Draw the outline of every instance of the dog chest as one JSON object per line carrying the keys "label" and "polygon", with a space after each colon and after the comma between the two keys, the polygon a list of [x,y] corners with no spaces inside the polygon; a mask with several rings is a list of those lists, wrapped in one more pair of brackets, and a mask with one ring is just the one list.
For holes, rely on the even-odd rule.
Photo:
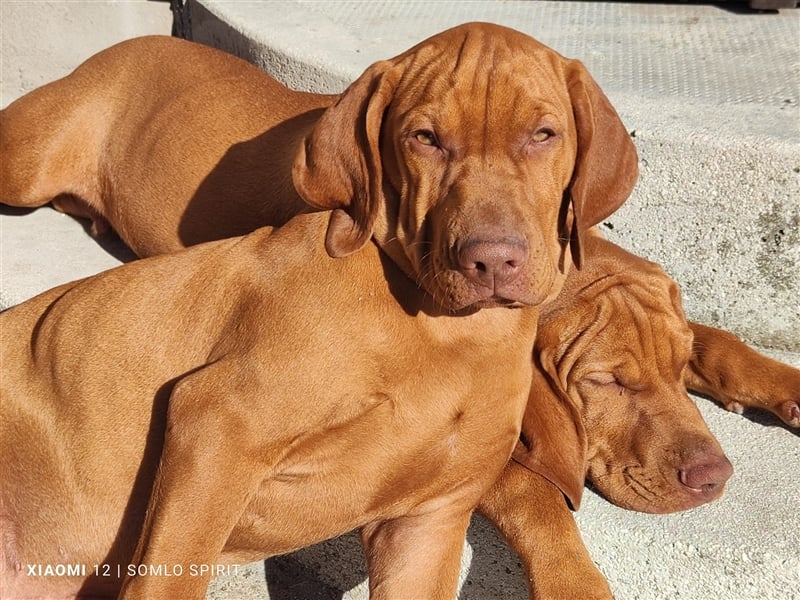
{"label": "dog chest", "polygon": [[[259,489],[229,540],[227,552],[235,559],[242,548],[275,548],[282,553],[350,530],[376,519],[403,515],[442,496],[453,495],[458,502],[475,501],[505,463],[516,440],[529,385],[530,360],[492,360],[491,353],[467,343],[448,348],[428,339],[418,345],[369,347],[358,361],[331,359],[327,369],[288,367],[285,372],[304,373],[303,398],[296,398],[303,427],[282,445],[280,460],[267,471]],[[296,382],[279,388],[297,390]]]}

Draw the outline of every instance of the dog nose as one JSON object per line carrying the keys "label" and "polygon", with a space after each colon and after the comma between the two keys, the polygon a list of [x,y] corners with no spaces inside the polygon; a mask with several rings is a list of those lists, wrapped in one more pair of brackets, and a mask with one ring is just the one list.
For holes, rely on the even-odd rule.
{"label": "dog nose", "polygon": [[510,237],[499,240],[469,239],[459,247],[457,258],[460,270],[468,279],[485,287],[494,289],[497,293],[501,293],[504,286],[516,278],[527,259],[528,253],[527,244],[521,239],[514,237]]}
{"label": "dog nose", "polygon": [[692,459],[691,458],[688,464],[678,471],[678,478],[683,485],[704,496],[712,498],[721,494],[725,484],[732,474],[733,470],[732,466],[726,457],[715,454],[706,454]]}

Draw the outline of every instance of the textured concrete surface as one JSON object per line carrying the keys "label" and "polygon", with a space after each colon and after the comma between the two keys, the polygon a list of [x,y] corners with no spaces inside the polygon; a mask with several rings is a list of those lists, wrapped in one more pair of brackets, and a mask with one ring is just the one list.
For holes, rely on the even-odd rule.
{"label": "textured concrete surface", "polygon": [[[239,2],[192,4],[195,32],[214,44],[240,51],[298,87],[339,90],[372,60],[391,56],[439,29],[466,20],[493,20],[528,31],[565,54],[585,61],[635,133],[643,175],[634,198],[610,220],[616,241],[666,265],[681,282],[689,313],[700,322],[720,323],[761,344],[797,349],[798,293],[798,74],[800,62],[794,42],[800,29],[800,11],[775,14],[739,13],[708,5],[649,5],[645,3],[482,2],[467,3]],[[641,515],[613,507],[589,490],[576,517],[586,542],[619,600],[728,600],[795,599],[800,588],[800,518],[797,512],[796,465],[800,463],[799,438],[768,417],[742,418],[699,399],[700,408],[736,468],[726,494],[719,502],[689,512],[664,516]],[[170,32],[169,6],[159,2],[18,2],[3,0],[0,4],[0,107],[34,87],[61,76],[96,51],[132,35]],[[102,247],[86,236],[80,224],[47,208],[24,214],[6,208],[0,211],[0,305],[7,306],[54,285],[108,268],[127,258],[124,249],[108,240]],[[366,598],[364,562],[357,538],[351,534],[287,556],[238,568],[238,572],[214,582],[208,598],[219,600],[270,598],[274,600],[357,599]],[[525,582],[518,563],[489,524],[476,517],[465,546],[461,600],[525,599]],[[800,368],[798,354],[776,354]],[[229,11],[234,27],[218,20]]]}
{"label": "textured concrete surface", "polygon": [[89,56],[121,40],[153,33],[170,34],[172,21],[168,3],[141,0],[99,1],[78,0],[74,2],[30,0],[1,0],[0,9],[0,106],[4,106],[20,95],[68,73]]}

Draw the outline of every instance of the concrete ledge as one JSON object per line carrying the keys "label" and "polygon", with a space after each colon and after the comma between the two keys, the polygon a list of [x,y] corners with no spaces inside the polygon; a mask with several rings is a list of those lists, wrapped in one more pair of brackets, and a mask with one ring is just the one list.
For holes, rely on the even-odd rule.
{"label": "concrete ledge", "polygon": [[189,0],[187,4],[193,39],[230,51],[256,64],[292,88],[323,92],[339,92],[372,62],[395,55],[436,31],[470,20],[490,20],[525,31],[567,56],[581,58],[607,93],[635,138],[640,155],[641,179],[631,200],[608,221],[607,234],[616,242],[663,265],[681,285],[689,318],[731,330],[755,345],[800,352],[800,141],[797,79],[799,54],[793,44],[800,32],[800,10],[769,14],[742,14],[711,6],[673,6],[636,4],[559,2],[434,2],[424,3],[317,1],[271,3]]}

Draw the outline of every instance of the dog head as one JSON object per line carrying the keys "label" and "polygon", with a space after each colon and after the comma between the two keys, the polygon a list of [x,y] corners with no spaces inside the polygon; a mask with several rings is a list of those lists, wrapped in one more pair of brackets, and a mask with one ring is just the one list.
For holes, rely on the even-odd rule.
{"label": "dog head", "polygon": [[[588,253],[587,268],[571,274],[558,301],[542,312],[534,355],[538,368],[515,458],[558,485],[577,509],[586,476],[608,500],[624,508],[654,513],[672,512],[694,507],[719,497],[733,469],[684,388],[683,374],[692,353],[692,335],[683,313],[677,286],[658,266],[634,256],[601,239],[592,237],[587,240]],[[555,395],[559,401],[542,401]]]}
{"label": "dog head", "polygon": [[322,117],[300,147],[292,175],[299,194],[312,206],[333,210],[326,238],[326,250],[335,257],[355,252],[372,237],[392,259],[446,309],[513,304],[539,305],[559,292],[573,255],[580,262],[580,238],[586,229],[609,215],[629,196],[637,175],[637,155],[625,128],[601,90],[579,62],[566,59],[522,33],[496,25],[472,22],[438,34],[395,58],[372,65]]}

